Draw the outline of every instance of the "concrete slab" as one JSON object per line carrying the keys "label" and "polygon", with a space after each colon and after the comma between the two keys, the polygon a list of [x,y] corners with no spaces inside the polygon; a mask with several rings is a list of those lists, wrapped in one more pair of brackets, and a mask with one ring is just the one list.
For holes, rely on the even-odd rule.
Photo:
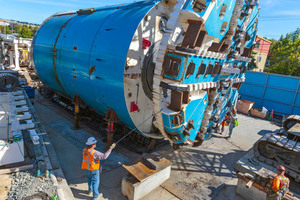
{"label": "concrete slab", "polygon": [[[58,133],[57,132],[52,130],[50,135],[49,133],[49,135],[54,147],[55,152],[57,152],[57,157],[59,161],[65,177],[68,181],[71,184],[72,180],[77,179],[82,177],[86,177],[84,170],[81,170],[81,163],[82,151]],[[74,158],[78,158],[79,159],[74,159]],[[46,128],[49,130],[47,126]]]}
{"label": "concrete slab", "polygon": [[168,191],[161,187],[159,187],[157,188],[150,193],[141,199],[144,200],[152,200],[156,199],[169,200],[180,200],[180,199],[176,197]]}

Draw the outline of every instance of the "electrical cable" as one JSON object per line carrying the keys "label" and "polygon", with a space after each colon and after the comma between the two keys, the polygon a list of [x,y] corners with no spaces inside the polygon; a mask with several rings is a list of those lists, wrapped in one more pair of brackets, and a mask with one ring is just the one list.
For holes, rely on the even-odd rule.
{"label": "electrical cable", "polygon": [[162,111],[162,109],[156,113],[154,113],[140,124],[137,126],[132,130],[128,133],[115,143],[116,144],[117,144],[124,139],[133,132],[140,126],[150,119],[151,118]]}

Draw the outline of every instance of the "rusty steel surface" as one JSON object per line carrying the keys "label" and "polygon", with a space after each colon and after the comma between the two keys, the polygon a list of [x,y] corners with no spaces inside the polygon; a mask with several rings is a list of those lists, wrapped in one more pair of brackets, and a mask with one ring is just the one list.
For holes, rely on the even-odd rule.
{"label": "rusty steel surface", "polygon": [[149,169],[146,165],[141,162],[137,162],[136,164],[128,165],[123,165],[124,168],[132,175],[141,182],[145,181],[148,178],[157,172],[173,164],[168,160],[164,158],[162,158],[158,161],[154,161],[156,162],[159,169],[155,170]]}
{"label": "rusty steel surface", "polygon": [[[181,46],[183,47],[187,47],[192,48],[196,46],[200,33],[201,29],[201,26],[204,24],[200,21],[192,20],[188,20],[189,24],[188,29],[186,33],[183,41]],[[199,41],[198,43],[200,43]]]}
{"label": "rusty steel surface", "polygon": [[171,104],[170,102],[169,108],[173,110],[180,111],[182,107],[183,99],[183,92],[177,91],[172,91],[171,96]]}
{"label": "rusty steel surface", "polygon": [[205,31],[200,31],[199,35],[195,44],[196,47],[201,47],[205,38],[205,37],[207,34],[207,32]]}

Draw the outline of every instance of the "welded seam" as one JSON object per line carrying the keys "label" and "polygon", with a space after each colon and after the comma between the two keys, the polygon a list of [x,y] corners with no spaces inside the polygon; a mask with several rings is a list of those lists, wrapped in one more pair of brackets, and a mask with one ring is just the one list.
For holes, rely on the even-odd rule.
{"label": "welded seam", "polygon": [[58,34],[55,41],[53,51],[53,56],[52,54],[53,60],[53,66],[55,74],[55,78],[57,82],[64,92],[67,93],[63,86],[62,85],[61,81],[59,79],[57,72],[56,63],[55,65],[55,60],[57,55],[56,54],[57,51],[56,50],[57,43],[60,35],[64,27],[65,28],[66,26],[73,17],[77,16],[75,15],[73,16],[62,25]]}

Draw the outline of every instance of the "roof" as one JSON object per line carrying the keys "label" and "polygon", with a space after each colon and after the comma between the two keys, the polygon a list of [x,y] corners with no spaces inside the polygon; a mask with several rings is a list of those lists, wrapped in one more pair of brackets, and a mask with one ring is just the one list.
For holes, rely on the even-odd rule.
{"label": "roof", "polygon": [[271,41],[257,35],[256,37],[258,37],[258,38],[266,41],[270,43],[273,43]]}

